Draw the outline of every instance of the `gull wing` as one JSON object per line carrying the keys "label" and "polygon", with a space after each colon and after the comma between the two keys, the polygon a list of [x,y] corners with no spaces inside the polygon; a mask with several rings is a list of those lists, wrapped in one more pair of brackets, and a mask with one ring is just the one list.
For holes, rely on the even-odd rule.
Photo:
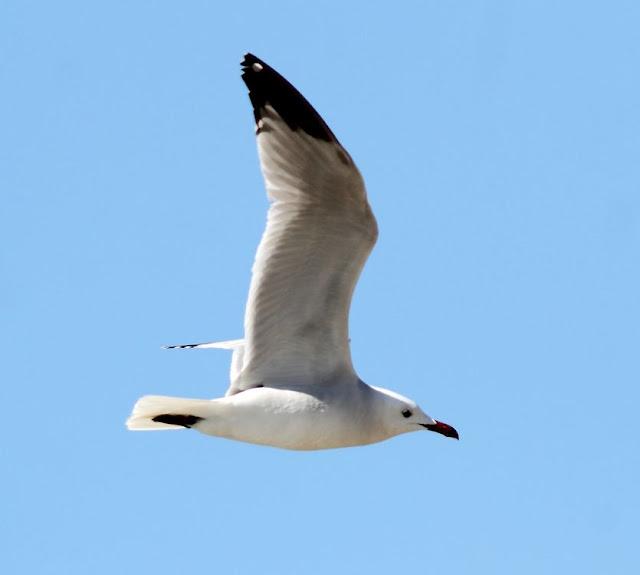
{"label": "gull wing", "polygon": [[260,162],[270,204],[266,228],[256,253],[245,316],[245,343],[242,371],[226,393],[231,394],[259,385],[316,384],[343,376],[354,376],[349,347],[348,316],[352,294],[363,266],[377,239],[377,224],[368,203],[363,180],[351,158],[316,111],[291,84],[265,63],[248,53],[242,63],[244,81],[247,86],[254,113]]}
{"label": "gull wing", "polygon": [[233,352],[232,357],[230,371],[230,381],[233,383],[242,370],[244,347],[244,340],[242,339],[222,341],[198,343],[169,345],[163,346],[166,349],[218,349],[229,350]]}

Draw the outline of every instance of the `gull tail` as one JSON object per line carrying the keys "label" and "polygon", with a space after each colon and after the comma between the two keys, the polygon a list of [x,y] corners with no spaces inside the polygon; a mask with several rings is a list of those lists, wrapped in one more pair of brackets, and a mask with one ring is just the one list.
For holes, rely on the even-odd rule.
{"label": "gull tail", "polygon": [[211,414],[212,400],[190,399],[165,396],[143,396],[136,403],[131,414],[126,423],[127,428],[131,430],[164,430],[190,428]]}

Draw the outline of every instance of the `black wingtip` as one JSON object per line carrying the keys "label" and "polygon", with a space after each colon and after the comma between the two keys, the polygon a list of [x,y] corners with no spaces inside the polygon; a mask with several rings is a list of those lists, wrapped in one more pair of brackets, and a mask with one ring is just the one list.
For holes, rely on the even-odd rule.
{"label": "black wingtip", "polygon": [[326,141],[338,142],[338,140],[319,114],[294,86],[266,63],[251,53],[246,53],[242,62],[242,78],[249,90],[249,95],[253,108],[255,121],[257,125],[262,117],[263,111],[268,102],[276,111],[293,131],[300,129],[311,136]]}
{"label": "black wingtip", "polygon": [[181,426],[186,428],[190,428],[204,418],[192,415],[172,414],[161,414],[152,418],[152,421],[172,425],[176,425]]}

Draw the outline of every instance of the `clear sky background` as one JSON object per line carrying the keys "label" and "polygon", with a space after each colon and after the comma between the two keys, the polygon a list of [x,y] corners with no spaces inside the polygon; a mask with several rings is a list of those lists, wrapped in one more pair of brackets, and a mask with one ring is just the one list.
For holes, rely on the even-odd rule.
{"label": "clear sky background", "polygon": [[[0,569],[9,574],[209,573],[242,574],[536,573],[627,574],[639,571],[640,459],[638,428],[640,365],[640,5],[636,2],[372,2],[321,1],[171,2],[40,2],[4,0],[0,5],[1,380]],[[316,106],[361,167],[380,226],[380,238],[357,289],[351,316],[352,349],[359,375],[368,383],[396,389],[460,431],[461,442],[418,432],[365,448],[298,453],[210,438],[191,432],[131,433],[123,426],[134,400],[147,393],[202,397],[220,396],[227,389],[229,356],[221,351],[163,352],[161,344],[242,337],[242,317],[254,252],[263,228],[267,204],[257,160],[252,114],[238,65],[245,51],[252,51],[286,75]]]}

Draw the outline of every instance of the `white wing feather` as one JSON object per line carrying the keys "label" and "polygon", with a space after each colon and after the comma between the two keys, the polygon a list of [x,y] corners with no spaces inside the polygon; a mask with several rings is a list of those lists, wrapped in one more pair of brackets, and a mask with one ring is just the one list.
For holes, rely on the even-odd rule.
{"label": "white wing feather", "polygon": [[232,383],[228,393],[234,393],[257,385],[318,383],[344,372],[353,374],[348,337],[348,315],[352,294],[362,268],[377,238],[377,225],[368,203],[362,178],[351,159],[337,141],[325,141],[289,127],[272,107],[266,106],[262,113],[257,138],[261,165],[271,206],[268,214],[267,225],[256,255],[245,317],[245,341],[243,370],[238,380]]}
{"label": "white wing feather", "polygon": [[230,380],[232,385],[242,370],[244,350],[244,339],[233,340],[186,344],[182,344],[163,346],[166,349],[218,349],[229,350],[233,352],[230,368]]}

